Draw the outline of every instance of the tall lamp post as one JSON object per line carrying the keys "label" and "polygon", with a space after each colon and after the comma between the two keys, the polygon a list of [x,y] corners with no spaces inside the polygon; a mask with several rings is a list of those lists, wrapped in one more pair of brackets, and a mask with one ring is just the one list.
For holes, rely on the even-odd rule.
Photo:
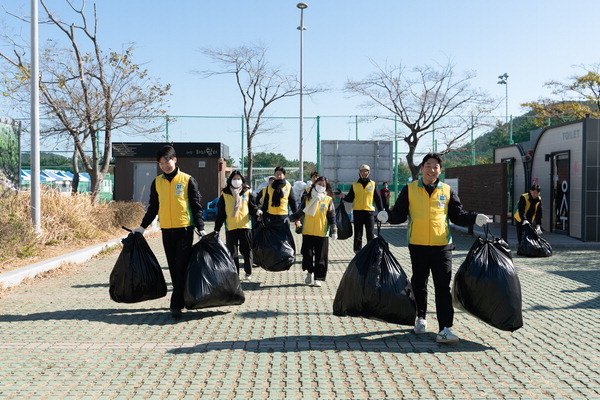
{"label": "tall lamp post", "polygon": [[30,157],[31,173],[31,214],[33,226],[36,233],[41,233],[41,204],[40,181],[40,144],[39,121],[39,65],[38,42],[38,0],[31,0],[31,71],[30,75],[31,85],[30,89],[31,103],[31,153]]}
{"label": "tall lamp post", "polygon": [[503,74],[498,76],[499,81],[496,83],[505,85],[505,124],[507,128],[508,131],[509,129],[509,143],[513,145],[512,132],[512,116],[511,119],[511,123],[509,128],[508,102],[508,84],[507,82],[509,75],[506,73]]}
{"label": "tall lamp post", "polygon": [[505,98],[506,109],[505,114],[505,121],[508,127],[508,86],[507,81],[508,77],[509,77],[507,73],[502,74],[504,75],[499,75],[498,77],[499,81],[497,83],[503,85],[501,84],[505,85],[505,91],[506,89]]}
{"label": "tall lamp post", "polygon": [[300,30],[300,94],[299,123],[299,180],[304,182],[303,173],[303,31],[307,29],[303,24],[303,11],[309,6],[305,3],[301,2],[296,5],[300,10],[300,26],[296,29]]}

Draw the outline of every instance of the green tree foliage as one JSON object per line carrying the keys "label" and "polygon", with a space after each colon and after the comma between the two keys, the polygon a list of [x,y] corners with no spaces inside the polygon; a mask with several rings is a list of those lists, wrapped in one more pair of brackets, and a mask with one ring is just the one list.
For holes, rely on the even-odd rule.
{"label": "green tree foliage", "polygon": [[594,118],[600,118],[600,63],[589,66],[578,66],[585,71],[583,75],[571,77],[569,82],[564,83],[556,81],[549,81],[544,85],[552,90],[553,98],[545,98],[535,101],[522,104],[523,107],[528,107],[536,116],[535,124],[539,127],[546,125],[549,123],[554,124],[566,122],[584,118],[588,115]]}

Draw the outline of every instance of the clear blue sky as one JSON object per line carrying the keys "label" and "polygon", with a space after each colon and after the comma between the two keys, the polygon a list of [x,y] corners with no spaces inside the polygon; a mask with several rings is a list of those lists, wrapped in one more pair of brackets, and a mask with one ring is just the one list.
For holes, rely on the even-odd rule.
{"label": "clear blue sky", "polygon": [[[378,63],[401,64],[409,67],[453,59],[457,71],[474,70],[478,76],[471,83],[499,99],[500,105],[494,114],[503,120],[505,87],[497,84],[499,74],[508,73],[508,114],[517,115],[524,111],[519,104],[549,95],[543,84],[549,80],[565,80],[581,71],[573,66],[600,62],[600,54],[598,41],[600,2],[575,0],[570,2],[556,0],[518,1],[418,1],[391,0],[366,2],[330,0],[307,1],[309,7],[305,10],[304,55],[304,80],[306,85],[317,84],[329,86],[333,92],[304,99],[304,116],[321,116],[365,114],[360,98],[351,98],[341,91],[347,79],[361,79],[374,70],[370,58]],[[245,44],[261,43],[268,47],[268,60],[292,75],[299,72],[299,11],[296,7],[297,1],[276,0],[260,1],[236,0],[221,1],[189,0],[166,1],[150,0],[98,0],[100,44],[118,50],[131,41],[136,45],[135,59],[163,82],[173,84],[169,110],[171,115],[238,116],[242,114],[241,98],[231,76],[202,79],[190,71],[213,67],[198,50],[205,47],[234,47]],[[181,119],[170,126],[171,139],[177,141],[222,141],[229,145],[232,157],[240,159],[240,120],[213,121]],[[258,150],[282,152],[289,158],[298,158],[298,120],[277,121],[276,133],[257,139]],[[353,139],[356,131],[351,119],[324,118],[320,121],[323,139]],[[316,124],[313,119],[305,122],[304,160],[315,161]],[[270,110],[270,116],[298,116],[299,98],[281,101]],[[9,10],[29,10],[29,0],[11,0],[2,6]],[[380,129],[366,124],[360,126],[360,139],[368,139]],[[3,14],[2,19],[27,36],[29,31]],[[61,0],[51,0],[52,7],[63,14],[66,9]],[[40,42],[50,35],[57,37],[55,32],[40,28]],[[0,114],[7,114],[8,103],[0,103]]]}

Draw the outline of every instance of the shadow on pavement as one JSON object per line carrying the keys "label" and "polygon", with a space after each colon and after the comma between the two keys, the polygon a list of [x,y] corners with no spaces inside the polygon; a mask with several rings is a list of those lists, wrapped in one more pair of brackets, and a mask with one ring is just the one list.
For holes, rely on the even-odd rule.
{"label": "shadow on pavement", "polygon": [[[462,340],[457,343],[449,344],[440,344],[435,342],[435,333],[416,336],[410,328],[404,330],[380,331],[363,334],[353,334],[336,336],[326,335],[300,335],[284,336],[246,341],[227,341],[203,343],[192,347],[183,347],[171,349],[168,353],[177,354],[206,353],[211,351],[230,350],[239,349],[257,353],[316,351],[361,351],[383,353],[426,353],[480,352],[494,349],[489,346],[467,340]],[[387,336],[372,338],[367,337],[386,334],[392,334]]]}
{"label": "shadow on pavement", "polygon": [[227,311],[205,310],[185,310],[181,319],[176,319],[172,318],[168,309],[164,308],[124,309],[79,309],[44,312],[21,315],[10,314],[0,315],[0,324],[7,322],[38,321],[84,320],[82,321],[101,322],[122,325],[169,325],[174,324],[188,320],[195,320],[223,315],[228,313]]}
{"label": "shadow on pavement", "polygon": [[287,284],[269,285],[264,285],[260,282],[241,282],[244,291],[253,291],[274,288],[289,288],[307,286],[303,283],[291,283]]}

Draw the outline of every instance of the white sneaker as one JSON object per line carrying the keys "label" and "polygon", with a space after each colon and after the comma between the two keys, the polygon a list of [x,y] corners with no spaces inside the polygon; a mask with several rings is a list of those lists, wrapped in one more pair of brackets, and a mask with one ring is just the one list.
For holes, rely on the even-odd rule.
{"label": "white sneaker", "polygon": [[444,327],[444,329],[437,334],[436,338],[436,342],[441,343],[451,343],[458,342],[459,340],[458,336],[455,335],[450,328]]}
{"label": "white sneaker", "polygon": [[317,287],[321,287],[322,284],[320,280],[315,280],[314,282],[314,286]]}
{"label": "white sneaker", "polygon": [[419,317],[416,322],[414,328],[414,329],[415,334],[422,334],[426,333],[427,323],[426,319],[421,317]]}
{"label": "white sneaker", "polygon": [[308,272],[307,273],[305,280],[305,283],[309,285],[312,283],[312,273]]}
{"label": "white sneaker", "polygon": [[244,280],[249,282],[252,281],[252,276],[251,274],[247,274],[246,272]]}

